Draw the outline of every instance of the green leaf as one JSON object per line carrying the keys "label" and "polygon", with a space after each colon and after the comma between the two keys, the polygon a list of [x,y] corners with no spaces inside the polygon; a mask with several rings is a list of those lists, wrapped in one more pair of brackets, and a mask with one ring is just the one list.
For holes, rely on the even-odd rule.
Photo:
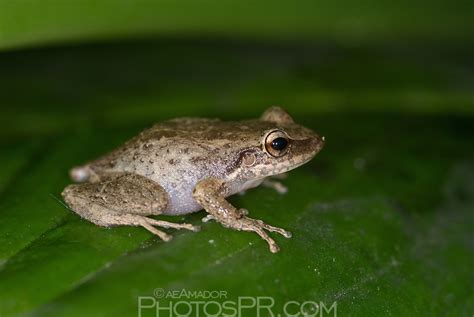
{"label": "green leaf", "polygon": [[[377,51],[375,46],[353,48],[328,45],[324,51],[311,45],[287,44],[277,49],[271,44],[246,45],[229,41],[201,44],[175,40],[3,53],[0,62],[0,100],[10,107],[1,109],[0,156],[0,316],[136,316],[140,297],[153,298],[161,291],[222,291],[219,302],[260,297],[274,300],[274,314],[281,313],[287,301],[324,303],[328,308],[336,301],[339,315],[371,316],[394,315],[408,316],[459,315],[470,316],[474,310],[472,229],[474,225],[473,89],[465,79],[473,76],[470,48],[460,53],[448,47],[429,55],[424,51],[402,50],[405,54],[394,54],[391,49]],[[141,228],[121,227],[106,229],[84,221],[56,200],[68,182],[68,169],[112,149],[153,122],[181,115],[215,116],[233,120],[258,116],[270,104],[284,105],[296,120],[326,136],[326,147],[314,160],[292,172],[284,182],[290,191],[284,196],[264,187],[231,198],[232,204],[249,209],[252,216],[293,232],[291,240],[275,236],[282,252],[271,255],[265,242],[253,234],[233,231],[213,223],[201,223],[204,211],[184,217],[165,217],[169,221],[202,224],[201,233],[168,231],[176,237],[166,244]],[[196,298],[159,298],[160,306]],[[256,316],[256,310],[246,309],[241,316]],[[142,316],[155,316],[154,310],[144,308]]]}

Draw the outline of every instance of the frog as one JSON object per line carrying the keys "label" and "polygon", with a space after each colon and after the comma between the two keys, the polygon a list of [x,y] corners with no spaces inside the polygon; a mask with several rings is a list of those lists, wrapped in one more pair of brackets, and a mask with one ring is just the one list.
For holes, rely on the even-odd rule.
{"label": "frog", "polygon": [[138,226],[144,228],[164,241],[168,241],[173,237],[162,228],[198,231],[201,227],[187,223],[178,223],[156,219],[157,214],[177,216],[193,213],[204,209],[207,214],[202,221],[215,220],[227,228],[242,231],[254,232],[266,241],[271,252],[276,253],[281,249],[269,233],[273,232],[290,239],[291,233],[285,229],[267,224],[261,220],[250,217],[247,209],[235,207],[228,201],[228,197],[262,185],[273,187],[280,192],[286,192],[286,188],[275,178],[310,161],[324,146],[326,139],[310,129],[298,124],[283,108],[274,106],[265,110],[259,118],[239,121],[224,121],[217,119],[183,117],[169,120],[153,125],[114,150],[96,159],[71,169],[70,176],[73,182],[63,190],[62,197],[69,208],[83,218],[99,226]]}

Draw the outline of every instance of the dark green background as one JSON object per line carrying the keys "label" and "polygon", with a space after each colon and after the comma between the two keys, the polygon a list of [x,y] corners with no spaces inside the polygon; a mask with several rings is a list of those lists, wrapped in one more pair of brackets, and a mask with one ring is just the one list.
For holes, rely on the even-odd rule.
{"label": "dark green background", "polygon": [[[74,1],[5,1],[0,2],[0,129],[0,316],[137,316],[137,297],[154,295],[154,290],[225,290],[229,296],[220,300],[237,300],[238,296],[266,296],[274,298],[276,315],[287,300],[337,303],[338,316],[472,316],[474,309],[473,237],[474,213],[474,62],[473,5],[471,1],[326,2],[316,1],[278,2],[212,1]],[[291,240],[275,236],[282,252],[273,255],[256,235],[228,230],[215,223],[204,224],[200,233],[174,232],[175,240],[165,244],[141,228],[99,228],[81,219],[54,200],[68,183],[68,169],[112,149],[152,123],[179,116],[206,116],[231,120],[258,117],[270,105],[283,105],[298,121],[326,136],[326,147],[312,162],[292,172],[284,182],[290,189],[284,197],[262,187],[230,199],[235,205],[249,209],[252,216],[294,232]],[[200,212],[184,219],[197,224],[205,214]],[[241,316],[254,316],[256,312],[248,309]]]}

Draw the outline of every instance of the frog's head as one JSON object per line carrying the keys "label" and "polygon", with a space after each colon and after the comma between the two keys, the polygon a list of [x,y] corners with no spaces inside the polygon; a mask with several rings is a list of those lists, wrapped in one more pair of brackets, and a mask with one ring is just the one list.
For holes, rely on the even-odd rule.
{"label": "frog's head", "polygon": [[324,138],[307,128],[294,122],[291,116],[280,107],[272,107],[267,109],[256,123],[259,130],[259,139],[254,141],[259,144],[240,154],[240,164],[241,172],[247,176],[247,179],[256,179],[274,175],[280,174],[293,169],[311,160],[324,146]]}

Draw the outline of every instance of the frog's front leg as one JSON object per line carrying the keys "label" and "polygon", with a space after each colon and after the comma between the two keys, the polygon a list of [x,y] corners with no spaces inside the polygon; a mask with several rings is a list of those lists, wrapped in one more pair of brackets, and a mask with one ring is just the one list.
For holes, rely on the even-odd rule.
{"label": "frog's front leg", "polygon": [[287,238],[291,238],[291,233],[281,228],[271,226],[260,220],[250,218],[245,215],[245,213],[231,205],[225,198],[228,190],[223,181],[214,178],[210,178],[198,182],[194,189],[193,196],[198,203],[217,221],[221,223],[223,226],[237,230],[252,231],[256,233],[267,242],[270,248],[270,251],[274,253],[279,251],[279,247],[271,237],[269,237],[265,230],[279,233]]}
{"label": "frog's front leg", "polygon": [[156,220],[146,216],[161,214],[167,206],[169,198],[167,194],[159,184],[147,178],[140,175],[127,173],[120,173],[101,178],[99,182],[89,183],[75,184],[67,186],[62,194],[66,203],[70,206],[70,208],[82,217],[100,226],[109,226],[122,225],[141,226],[166,241],[170,240],[173,237],[155,228],[154,226],[167,228],[186,229],[196,231],[198,228],[188,224],[178,224],[166,221]]}

